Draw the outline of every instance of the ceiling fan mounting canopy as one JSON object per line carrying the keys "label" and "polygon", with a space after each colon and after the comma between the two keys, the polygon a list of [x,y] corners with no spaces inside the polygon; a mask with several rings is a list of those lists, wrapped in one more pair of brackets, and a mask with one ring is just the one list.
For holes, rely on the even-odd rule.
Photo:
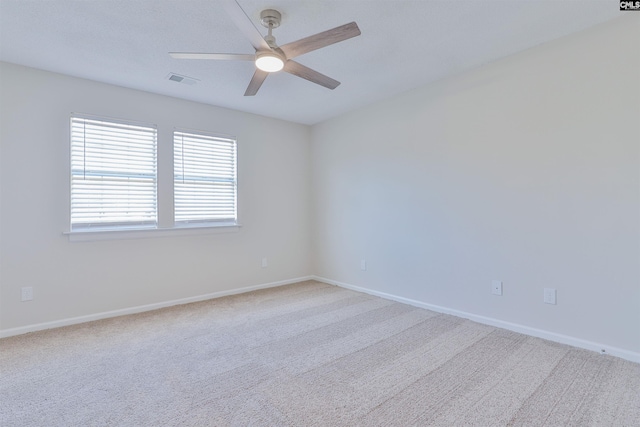
{"label": "ceiling fan mounting canopy", "polygon": [[276,28],[280,26],[281,20],[281,14],[279,11],[272,9],[266,9],[261,12],[260,16],[262,25],[267,28]]}
{"label": "ceiling fan mounting canopy", "polygon": [[230,18],[249,40],[255,50],[255,54],[194,53],[188,52],[170,52],[170,56],[177,59],[253,60],[257,68],[244,95],[249,96],[255,95],[269,73],[282,70],[289,73],[330,89],[334,89],[341,83],[293,60],[297,56],[343,41],[361,34],[357,24],[353,22],[280,46],[276,44],[272,29],[279,27],[281,23],[281,13],[274,9],[263,10],[260,15],[260,23],[269,30],[265,37],[258,31],[244,11],[235,0],[223,0],[223,4]]}

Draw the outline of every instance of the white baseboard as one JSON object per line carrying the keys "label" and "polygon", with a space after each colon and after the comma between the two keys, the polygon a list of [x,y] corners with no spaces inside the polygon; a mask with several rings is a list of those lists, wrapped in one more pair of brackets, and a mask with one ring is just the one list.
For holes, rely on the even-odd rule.
{"label": "white baseboard", "polygon": [[201,301],[263,289],[295,283],[313,279],[312,275],[297,278],[274,282],[217,292],[191,297],[184,298],[139,306],[70,318],[35,324],[8,329],[0,330],[0,338],[8,337],[43,330],[83,323],[102,319],[115,317],[149,311],[167,307]]}
{"label": "white baseboard", "polygon": [[325,283],[403,303],[441,313],[448,314],[467,319],[480,323],[501,328],[528,335],[576,347],[614,356],[640,364],[640,353],[627,350],[552,332],[538,329],[527,326],[504,321],[497,319],[440,306],[430,304],[423,302],[344,283],[318,276],[312,276],[312,279]]}

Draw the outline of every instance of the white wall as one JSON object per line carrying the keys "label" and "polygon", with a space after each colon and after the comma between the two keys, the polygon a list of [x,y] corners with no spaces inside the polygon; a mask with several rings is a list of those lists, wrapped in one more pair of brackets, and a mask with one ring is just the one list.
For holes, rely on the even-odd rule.
{"label": "white wall", "polygon": [[[312,129],[315,274],[330,280],[475,315],[614,347],[638,355],[640,348],[640,49],[630,40],[640,40],[640,17],[630,14],[599,27],[539,47],[320,124]],[[543,304],[543,287],[557,288],[558,305]],[[505,282],[502,298],[489,293],[492,278]],[[360,271],[360,259],[367,259],[367,271]]]}
{"label": "white wall", "polygon": [[[281,121],[7,64],[0,64],[0,180],[1,188],[0,223],[0,328],[4,330],[92,314],[304,277],[310,275],[310,174],[309,127]],[[178,127],[236,135],[238,140],[239,170],[239,218],[244,227],[232,233],[70,243],[62,233],[69,226],[69,115],[76,112],[157,124],[159,133],[160,179],[172,181],[171,149],[173,128]],[[21,286],[34,286],[34,301],[20,302]],[[261,268],[261,257],[268,257],[269,268]],[[172,194],[165,191],[158,195],[166,200]]]}

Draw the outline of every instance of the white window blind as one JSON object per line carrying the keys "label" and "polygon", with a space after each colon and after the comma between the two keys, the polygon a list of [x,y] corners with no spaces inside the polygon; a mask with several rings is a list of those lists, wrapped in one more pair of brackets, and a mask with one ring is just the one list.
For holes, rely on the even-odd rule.
{"label": "white window blind", "polygon": [[237,201],[237,174],[236,141],[230,138],[211,135],[174,131],[174,212],[176,224],[216,222],[236,223]]}
{"label": "white window blind", "polygon": [[157,226],[157,182],[156,163],[157,131],[155,127],[142,126],[73,116],[71,120],[71,230],[94,228],[122,229]]}

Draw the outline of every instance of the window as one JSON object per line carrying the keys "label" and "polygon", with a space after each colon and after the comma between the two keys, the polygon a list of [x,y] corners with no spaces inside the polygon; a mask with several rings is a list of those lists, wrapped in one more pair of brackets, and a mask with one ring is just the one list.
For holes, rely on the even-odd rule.
{"label": "window", "polygon": [[[173,159],[157,159],[169,150],[158,152],[158,144],[170,144],[171,134],[158,133],[156,126],[84,115],[72,114],[70,131],[71,141],[70,229],[67,233],[73,241],[161,236],[173,234],[214,233],[238,230],[237,213],[237,146],[235,138],[203,132],[176,130],[173,134],[174,152]],[[158,168],[165,164],[174,170],[174,218],[170,216],[171,197],[164,198],[172,183],[158,178]]]}
{"label": "window", "polygon": [[146,126],[75,116],[71,116],[71,231],[79,231],[93,229],[117,229],[157,227],[157,182],[156,161],[157,131],[155,126]]}
{"label": "window", "polygon": [[236,139],[208,134],[174,131],[174,216],[176,225],[185,225],[193,223],[211,223],[215,222],[235,224],[237,220],[237,184]]}

